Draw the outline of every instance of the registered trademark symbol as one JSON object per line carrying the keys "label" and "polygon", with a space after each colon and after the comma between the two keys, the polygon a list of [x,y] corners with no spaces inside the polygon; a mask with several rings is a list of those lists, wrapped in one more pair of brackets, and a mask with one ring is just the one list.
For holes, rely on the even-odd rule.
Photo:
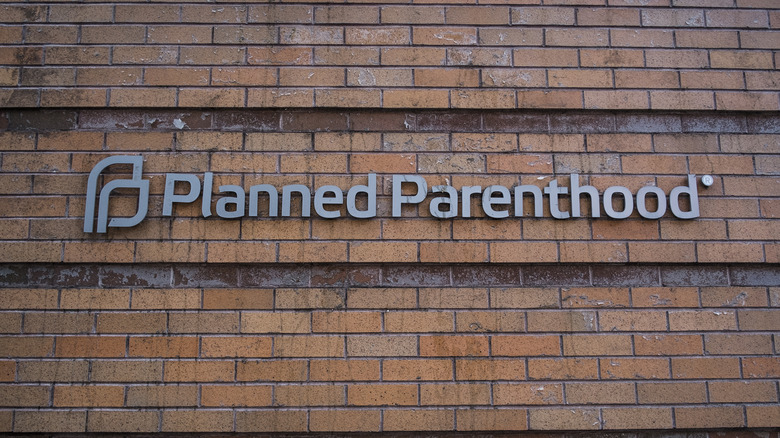
{"label": "registered trademark symbol", "polygon": [[712,176],[710,175],[704,175],[703,177],[702,175],[701,181],[704,186],[709,187],[714,183],[714,180]]}

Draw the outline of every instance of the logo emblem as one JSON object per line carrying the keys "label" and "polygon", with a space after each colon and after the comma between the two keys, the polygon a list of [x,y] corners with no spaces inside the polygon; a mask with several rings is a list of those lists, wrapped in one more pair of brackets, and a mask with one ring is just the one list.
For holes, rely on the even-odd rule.
{"label": "logo emblem", "polygon": [[[95,219],[95,206],[97,195],[97,188],[99,176],[107,167],[117,164],[129,164],[133,166],[132,179],[119,179],[113,180],[104,185],[99,195],[96,233],[106,233],[107,227],[131,227],[141,222],[146,216],[148,209],[149,187],[149,180],[142,180],[143,156],[114,156],[102,160],[96,164],[89,175],[87,187],[87,194],[84,219],[84,232],[92,233]],[[131,217],[108,219],[108,208],[109,198],[112,191],[121,188],[139,189],[137,213]]]}

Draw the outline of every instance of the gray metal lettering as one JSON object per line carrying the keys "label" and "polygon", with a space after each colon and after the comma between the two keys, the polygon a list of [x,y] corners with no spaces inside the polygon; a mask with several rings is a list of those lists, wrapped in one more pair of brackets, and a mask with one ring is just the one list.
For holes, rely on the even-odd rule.
{"label": "gray metal lettering", "polygon": [[[661,188],[654,186],[646,186],[639,189],[636,196],[637,198],[637,209],[640,216],[649,219],[657,219],[662,217],[665,213],[667,209],[666,202],[666,195]],[[646,207],[646,197],[648,193],[654,193],[657,199],[657,209],[653,212],[648,211]]]}
{"label": "gray metal lettering", "polygon": [[282,217],[289,217],[291,214],[291,200],[292,192],[296,192],[301,195],[302,217],[310,217],[311,192],[308,187],[299,184],[283,186],[282,191]]}
{"label": "gray metal lettering", "polygon": [[[145,218],[148,210],[149,180],[142,180],[143,156],[112,156],[104,159],[97,163],[90,173],[88,179],[83,231],[88,233],[93,231],[95,211],[95,204],[97,193],[97,185],[100,174],[109,166],[116,164],[132,164],[132,180],[114,180],[105,185],[100,193],[98,208],[97,233],[106,233],[106,227],[130,227],[138,224]],[[110,193],[117,188],[137,188],[139,192],[137,211],[135,215],[129,218],[115,218],[108,222],[108,204]]]}
{"label": "gray metal lettering", "polygon": [[[190,203],[196,201],[200,193],[200,181],[195,175],[189,174],[185,174],[167,173],[164,192],[162,216],[172,216],[172,206],[174,202],[179,203]],[[189,192],[185,195],[178,195],[174,193],[176,182],[187,182],[190,186]]]}
{"label": "gray metal lettering", "polygon": [[[629,217],[633,210],[633,196],[628,188],[620,186],[610,186],[604,192],[604,208],[607,216],[616,219],[623,219]],[[613,201],[613,196],[617,193],[622,195],[624,199],[624,210],[619,212],[614,210]]]}
{"label": "gray metal lettering", "polygon": [[[344,196],[342,191],[339,187],[332,185],[325,185],[316,190],[314,198],[314,204],[315,212],[321,217],[330,219],[331,218],[337,218],[341,216],[340,211],[331,211],[327,210],[322,206],[327,205],[342,205]],[[333,196],[327,196],[325,195],[332,192]]]}
{"label": "gray metal lettering", "polygon": [[[432,187],[432,192],[437,193],[446,193],[448,196],[437,196],[432,199],[429,209],[432,216],[441,219],[453,218],[457,216],[457,212],[458,194],[454,187],[447,185],[437,185]],[[448,204],[448,209],[443,211],[441,209],[442,204]]]}
{"label": "gray metal lettering", "polygon": [[[392,184],[392,217],[401,217],[401,208],[402,204],[421,203],[425,198],[427,194],[427,183],[423,177],[412,175],[393,175]],[[402,183],[413,183],[418,187],[415,195],[410,196],[402,195]]]}
{"label": "gray metal lettering", "polygon": [[[376,216],[376,174],[370,173],[368,176],[368,185],[356,185],[349,189],[347,196],[347,211],[350,216],[358,218],[371,218]],[[356,196],[361,193],[367,193],[367,206],[365,211],[359,210],[356,205]]]}
{"label": "gray metal lettering", "polygon": [[[488,216],[492,218],[505,218],[509,216],[509,212],[505,210],[497,210],[493,209],[493,204],[502,205],[507,205],[511,203],[511,195],[509,189],[503,186],[495,185],[491,185],[485,189],[482,198],[482,207],[486,214]],[[496,198],[493,197],[494,192],[500,195]]]}
{"label": "gray metal lettering", "polygon": [[274,217],[278,216],[278,192],[276,188],[269,184],[261,184],[259,185],[254,185],[250,187],[249,196],[249,216],[256,217],[258,216],[258,203],[259,193],[263,192],[267,193],[269,201],[269,206],[268,217]]}
{"label": "gray metal lettering", "polygon": [[[699,217],[699,213],[698,196],[696,184],[696,179],[695,175],[687,175],[688,186],[679,186],[671,190],[669,198],[670,209],[675,216],[682,219],[691,219]],[[690,211],[686,212],[681,210],[679,203],[679,196],[685,194],[689,195],[690,207]]]}
{"label": "gray metal lettering", "polygon": [[[235,197],[223,197],[217,200],[216,209],[217,216],[224,218],[239,218],[245,216],[245,193],[242,187],[235,185],[224,185],[219,187],[220,192],[225,192],[230,191],[234,193]],[[228,211],[226,207],[231,204],[236,206],[233,211]]]}

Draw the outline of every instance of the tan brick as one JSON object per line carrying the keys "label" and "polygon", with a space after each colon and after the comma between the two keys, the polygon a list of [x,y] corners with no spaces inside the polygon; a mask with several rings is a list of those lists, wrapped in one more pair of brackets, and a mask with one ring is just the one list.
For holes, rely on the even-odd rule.
{"label": "tan brick", "polygon": [[369,242],[358,242],[350,243],[349,252],[349,259],[353,262],[404,262],[417,261],[417,243],[413,242],[393,242],[389,241],[375,242],[367,241]]}
{"label": "tan brick", "polygon": [[618,430],[638,428],[636,429],[663,429],[670,428],[672,424],[672,408],[611,408],[602,410],[602,420],[604,423],[604,429],[614,429]]}
{"label": "tan brick", "polygon": [[30,289],[22,288],[18,289],[2,288],[0,291],[0,308],[5,309],[23,309],[27,310],[38,309],[57,309],[57,299],[58,291],[55,289]]}
{"label": "tan brick", "polygon": [[523,409],[503,409],[499,410],[491,409],[460,409],[456,410],[457,416],[457,426],[458,430],[473,431],[496,430],[527,430],[527,411]]}
{"label": "tan brick", "polygon": [[124,402],[124,388],[121,386],[54,386],[53,403],[55,407],[116,407],[123,406]]}
{"label": "tan brick", "polygon": [[737,358],[701,358],[672,358],[672,374],[675,379],[729,378],[739,378],[739,362]]}
{"label": "tan brick", "polygon": [[279,262],[288,263],[292,263],[341,262],[347,261],[347,244],[343,242],[281,242],[279,245]]}
{"label": "tan brick", "polygon": [[166,315],[162,313],[102,313],[98,314],[96,327],[98,333],[163,333],[166,329]]}
{"label": "tan brick", "polygon": [[379,380],[380,364],[378,360],[346,360],[334,359],[332,360],[312,360],[310,363],[310,379],[313,381],[364,381]]}
{"label": "tan brick", "polygon": [[271,357],[271,338],[267,337],[256,337],[244,336],[242,337],[204,337],[201,342],[201,356],[218,358],[221,357]]}
{"label": "tan brick", "polygon": [[530,359],[528,362],[528,374],[530,379],[535,380],[562,380],[566,379],[589,380],[598,378],[598,359],[574,358],[555,358],[553,359]]}
{"label": "tan brick", "polygon": [[471,86],[475,87],[479,85],[479,71],[475,69],[461,69],[439,68],[416,68],[414,71],[414,85],[426,87],[466,87]]}
{"label": "tan brick", "polygon": [[338,385],[308,385],[304,386],[292,385],[286,385],[284,386],[277,386],[274,391],[274,404],[281,406],[343,406],[345,402],[345,395],[344,386]]}
{"label": "tan brick", "polygon": [[698,311],[675,310],[669,312],[669,326],[671,331],[689,331],[693,330],[700,331],[705,331],[736,330],[737,326],[736,317],[736,312],[731,310],[721,311],[714,311],[704,310]]}
{"label": "tan brick", "polygon": [[349,336],[347,339],[347,356],[417,356],[417,340],[416,336],[407,336],[367,335],[365,336]]}
{"label": "tan brick", "polygon": [[398,90],[385,90],[383,93],[383,107],[388,108],[449,108],[449,93],[447,90],[433,89],[400,89]]}
{"label": "tan brick", "polygon": [[569,90],[560,90],[546,91],[531,90],[529,91],[517,91],[517,108],[554,108],[558,109],[562,108],[575,109],[579,109],[583,107],[583,99],[581,91]]}
{"label": "tan brick", "polygon": [[39,337],[0,337],[0,357],[46,357],[52,354],[54,343],[54,337]]}
{"label": "tan brick", "polygon": [[597,383],[566,383],[566,401],[570,404],[634,404],[636,399],[633,383],[625,382],[599,382]]}
{"label": "tan brick", "polygon": [[330,432],[335,431],[341,432],[366,431],[373,431],[375,432],[380,430],[380,411],[376,410],[315,410],[311,411],[309,427],[311,431],[326,431]]}
{"label": "tan brick", "polygon": [[733,427],[744,427],[745,421],[743,410],[739,407],[732,407],[709,406],[705,407],[675,407],[674,410],[677,427],[689,428],[702,427],[716,427],[720,428]]}
{"label": "tan brick", "polygon": [[295,336],[277,336],[274,341],[274,357],[344,357],[344,338],[341,336],[307,336],[303,337]]}
{"label": "tan brick", "polygon": [[6,407],[48,407],[50,402],[50,386],[18,385],[2,385],[0,388],[2,388],[0,399],[0,405]]}
{"label": "tan brick", "polygon": [[132,295],[132,308],[137,309],[196,309],[200,308],[200,303],[201,293],[199,289],[135,289]]}
{"label": "tan brick", "polygon": [[547,335],[500,335],[491,337],[492,349],[492,354],[496,356],[559,356],[561,352],[559,336]]}
{"label": "tan brick", "polygon": [[162,412],[162,432],[233,432],[233,413],[229,411],[182,410],[171,410]]}
{"label": "tan brick", "polygon": [[249,361],[241,360],[236,367],[236,379],[239,381],[302,381],[307,379],[307,361],[299,360],[265,361]]}
{"label": "tan brick", "polygon": [[101,361],[92,361],[90,376],[90,380],[94,382],[156,382],[161,380],[163,365],[162,361],[145,360],[135,361]]}
{"label": "tan brick", "polygon": [[777,402],[777,394],[773,382],[763,381],[719,381],[719,382],[709,382],[710,401],[716,403],[756,403]]}
{"label": "tan brick", "polygon": [[601,331],[665,331],[667,326],[666,319],[666,313],[662,311],[634,311],[630,312],[622,311],[599,311],[599,323]]}
{"label": "tan brick", "polygon": [[276,289],[276,309],[300,309],[323,308],[329,308],[334,309],[343,307],[345,298],[343,289],[310,288],[308,289]]}
{"label": "tan brick", "polygon": [[241,329],[242,333],[308,333],[311,331],[310,324],[310,315],[306,313],[280,312],[243,312],[241,318]]}
{"label": "tan brick", "polygon": [[780,375],[780,362],[777,358],[761,357],[753,357],[751,358],[746,358],[742,359],[744,377],[750,378],[775,377]]}
{"label": "tan brick", "polygon": [[747,425],[750,427],[772,427],[780,422],[780,410],[777,405],[773,406],[749,406],[746,408],[747,416]]}
{"label": "tan brick", "polygon": [[430,359],[398,360],[392,360],[388,359],[383,362],[383,380],[396,381],[419,381],[442,380],[452,380],[453,372],[452,361],[448,360]]}
{"label": "tan brick", "polygon": [[350,406],[400,406],[417,405],[418,400],[417,393],[417,385],[411,384],[355,384],[347,386],[347,401]]}
{"label": "tan brick", "polygon": [[401,308],[407,309],[416,307],[417,294],[416,289],[404,288],[354,288],[347,291],[347,308],[354,308],[396,309]]}
{"label": "tan brick", "polygon": [[305,432],[307,429],[307,416],[306,411],[238,411],[236,414],[236,432]]}
{"label": "tan brick", "polygon": [[[89,378],[89,362],[85,360],[71,360],[61,361],[20,361],[18,367],[18,379],[22,382],[86,382]],[[12,365],[10,371],[10,381],[12,381],[16,367],[13,361],[6,362]],[[98,380],[93,377],[93,381]]]}
{"label": "tan brick", "polygon": [[87,424],[87,432],[125,432],[129,433],[150,432],[155,432],[159,430],[160,414],[154,411],[96,411],[90,413]]}
{"label": "tan brick", "polygon": [[498,383],[494,385],[494,404],[499,405],[542,405],[559,404],[563,402],[563,385],[561,384],[507,383]]}
{"label": "tan brick", "polygon": [[529,411],[530,430],[595,430],[599,429],[600,425],[599,413],[598,409],[534,409]]}
{"label": "tan brick", "polygon": [[270,406],[272,402],[272,390],[270,385],[225,386],[223,385],[203,385],[201,389],[201,394],[200,405],[210,407],[255,407]]}
{"label": "tan brick", "polygon": [[234,370],[235,366],[233,361],[165,361],[165,382],[190,382],[207,381],[211,382],[228,381],[233,381],[235,373]]}
{"label": "tan brick", "polygon": [[126,338],[123,336],[103,336],[99,337],[87,336],[57,337],[56,352],[56,357],[124,357],[126,349]]}
{"label": "tan brick", "polygon": [[464,90],[466,89],[451,93],[451,108],[506,108],[508,109],[515,108],[515,92],[512,90]]}
{"label": "tan brick", "polygon": [[565,356],[585,356],[608,355],[623,356],[631,354],[631,337],[626,335],[616,335],[612,334],[602,335],[563,335],[563,351]]}
{"label": "tan brick", "polygon": [[276,88],[272,89],[260,88],[253,88],[248,90],[246,107],[312,107],[314,102],[313,90],[297,88]]}
{"label": "tan brick", "polygon": [[129,386],[127,390],[127,398],[126,402],[127,406],[140,407],[189,407],[198,405],[198,388],[194,385],[189,386],[175,385],[161,386],[163,385],[145,385],[143,386]]}
{"label": "tan brick", "polygon": [[14,414],[14,432],[39,433],[47,432],[52,433],[60,433],[67,432],[84,433],[86,428],[86,411],[74,411],[19,411]]}

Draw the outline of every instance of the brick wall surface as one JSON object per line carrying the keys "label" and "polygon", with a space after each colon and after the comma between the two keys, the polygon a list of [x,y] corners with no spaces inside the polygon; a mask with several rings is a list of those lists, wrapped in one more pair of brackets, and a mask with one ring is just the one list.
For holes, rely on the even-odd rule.
{"label": "brick wall surface", "polygon": [[[780,422],[780,121],[776,64],[780,47],[780,5],[773,0],[540,0],[453,2],[253,3],[3,3],[0,7],[0,433],[267,433],[579,431],[655,431],[659,437],[674,429],[721,437],[726,430],[776,437]],[[392,178],[396,174],[423,176],[430,186],[547,186],[553,179],[568,187],[571,173],[603,194],[609,186],[670,189],[687,184],[687,175],[714,177],[710,188],[696,180],[701,217],[681,220],[668,212],[659,219],[591,217],[554,219],[546,198],[542,217],[535,217],[528,198],[521,218],[489,219],[475,196],[469,217],[433,219],[427,201],[391,216]],[[334,185],[345,191],[376,174],[377,217],[371,219],[303,217],[296,200],[290,217],[252,217],[237,219],[203,218],[200,203],[175,205],[171,216],[162,215],[165,173],[214,174],[213,212],[221,185]],[[83,232],[88,173],[102,158],[140,154],[150,191],[148,216],[138,226],[97,233]],[[138,190],[125,190],[110,199],[110,217],[134,215]],[[113,166],[100,183],[129,177],[130,166]],[[562,211],[571,209],[570,198],[561,196]],[[591,212],[588,196],[582,196],[582,211]]]}

